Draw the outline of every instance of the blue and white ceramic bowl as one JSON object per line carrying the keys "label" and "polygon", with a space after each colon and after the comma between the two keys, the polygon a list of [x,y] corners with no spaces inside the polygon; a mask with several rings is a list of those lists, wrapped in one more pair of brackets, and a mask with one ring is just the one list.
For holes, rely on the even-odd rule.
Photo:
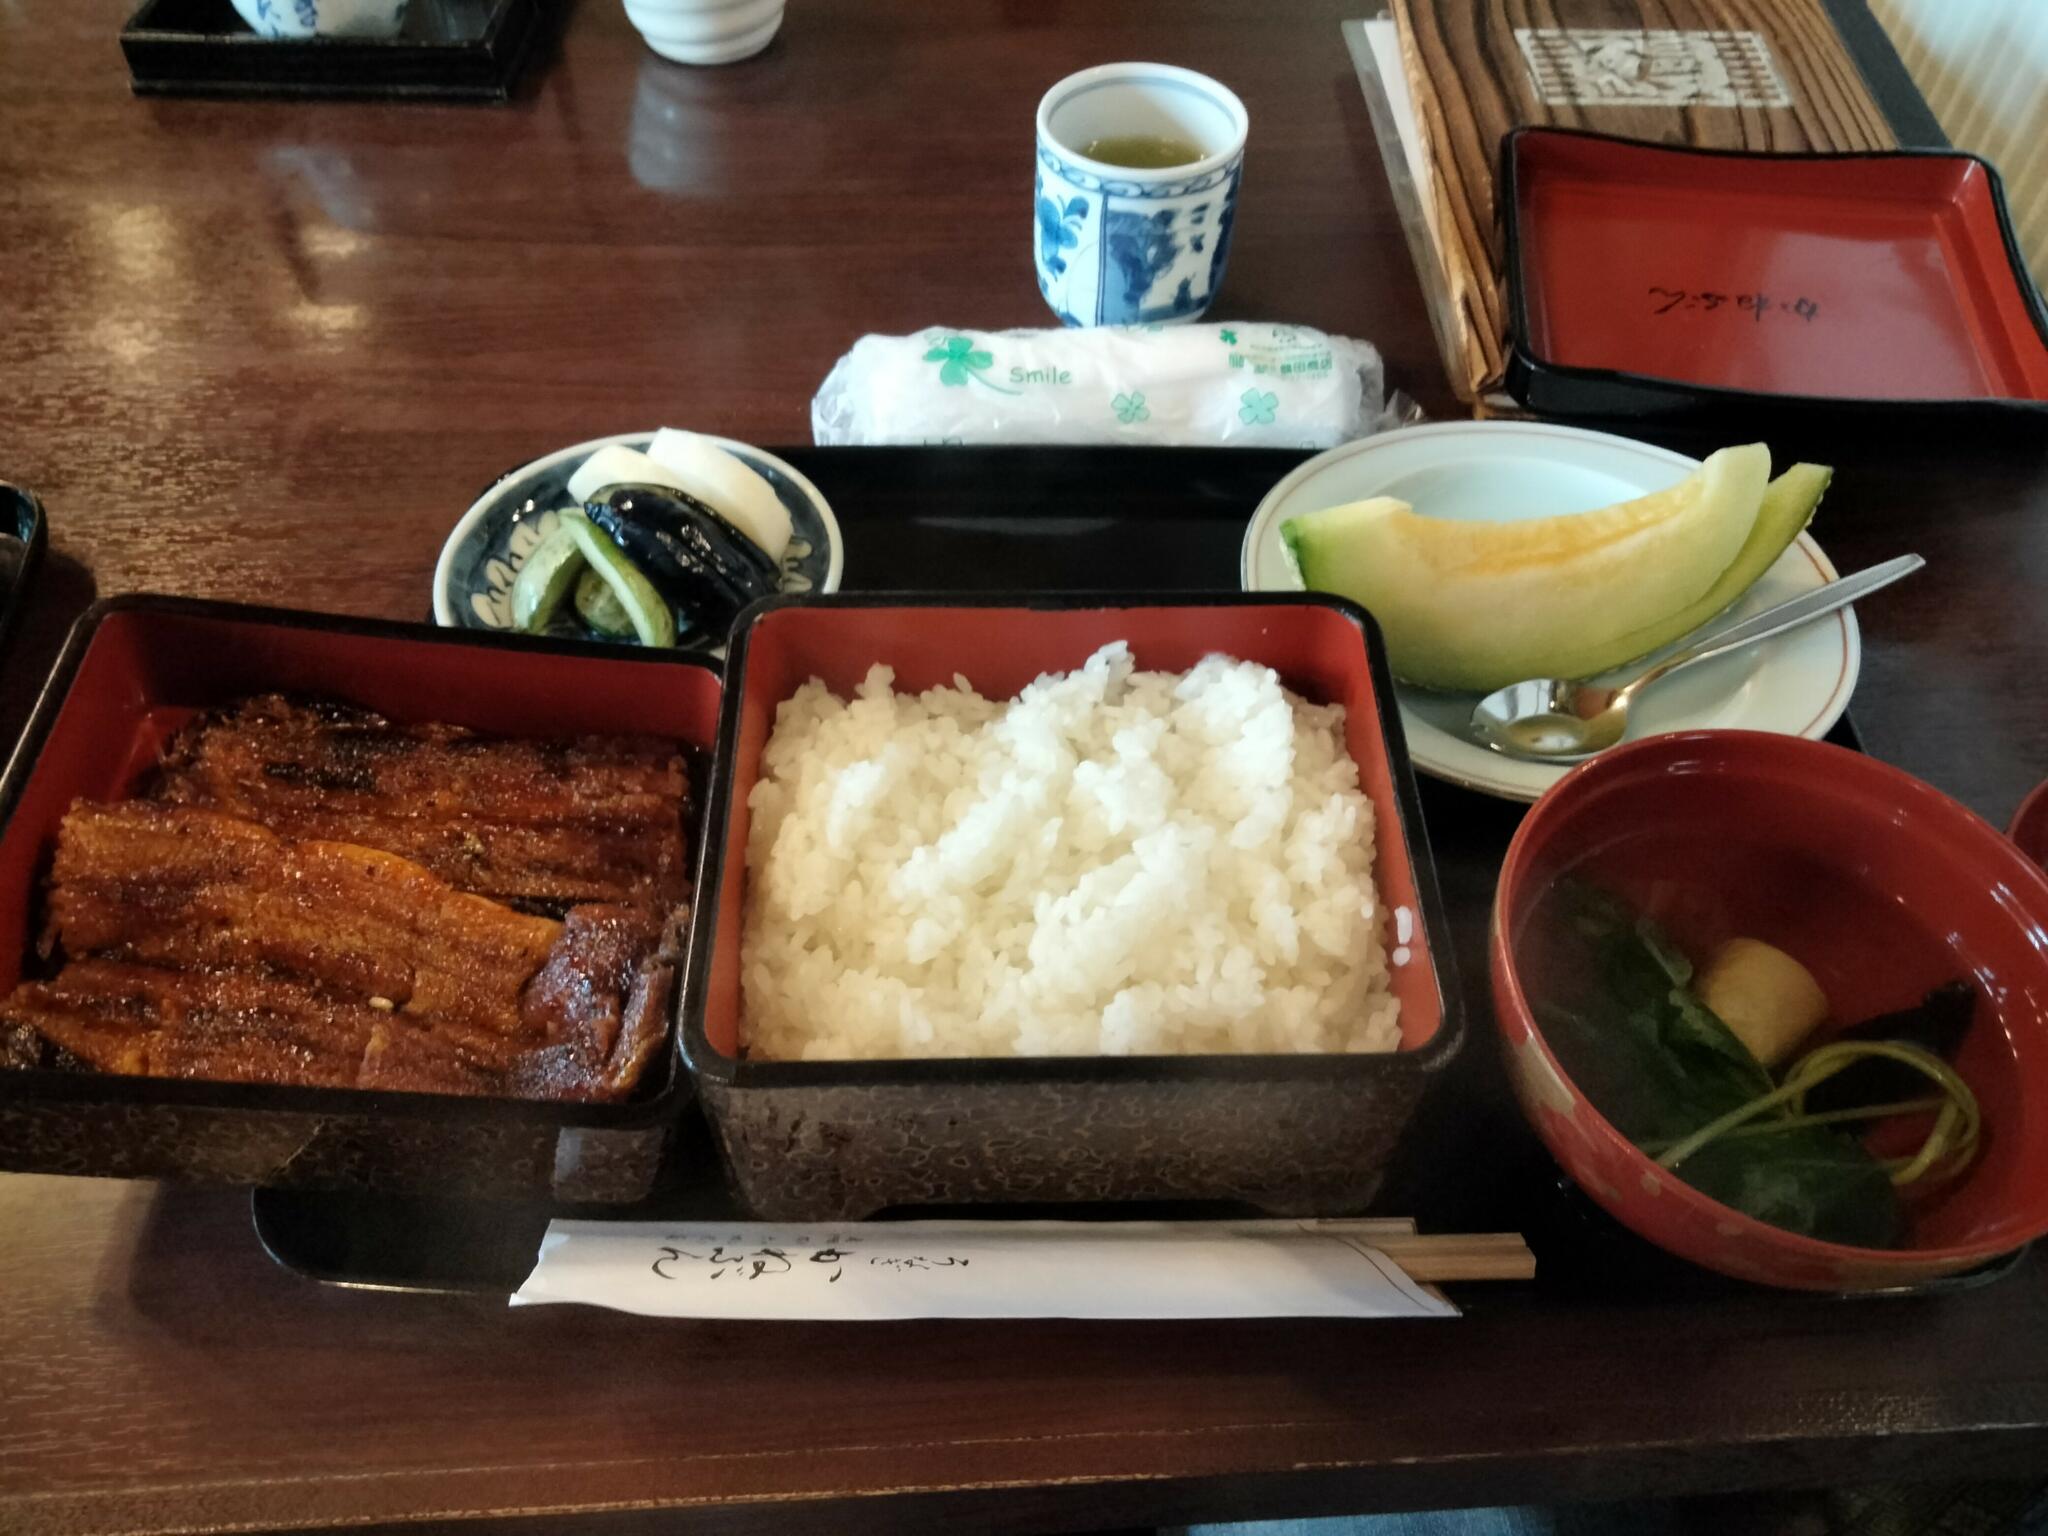
{"label": "blue and white ceramic bowl", "polygon": [[[1053,310],[1069,325],[1120,325],[1194,320],[1205,312],[1224,276],[1248,126],[1246,109],[1235,94],[1212,78],[1172,65],[1122,62],[1083,70],[1053,85],[1038,104],[1034,251],[1040,289]],[[1198,161],[1161,170],[1125,168],[1087,158],[1081,151],[1099,139],[1129,135],[1161,136],[1190,142],[1205,152]]]}
{"label": "blue and white ceramic bowl", "polygon": [[368,37],[394,37],[401,31],[409,0],[232,0],[237,11],[253,30],[268,38],[305,38],[315,36]]}
{"label": "blue and white ceramic bowl", "polygon": [[[614,444],[645,450],[653,436],[651,432],[616,435],[573,445],[527,463],[501,477],[470,506],[444,543],[434,576],[433,607],[435,621],[442,626],[510,631],[510,590],[518,571],[535,547],[555,528],[558,510],[574,504],[566,489],[571,476],[597,449]],[[837,591],[843,567],[843,547],[837,519],[816,486],[785,461],[758,448],[723,438],[707,437],[764,476],[792,517],[792,542],[782,561],[781,591],[787,594]],[[722,651],[727,635],[685,631],[677,637],[679,650]],[[597,641],[573,616],[558,617],[548,633],[557,637]]]}

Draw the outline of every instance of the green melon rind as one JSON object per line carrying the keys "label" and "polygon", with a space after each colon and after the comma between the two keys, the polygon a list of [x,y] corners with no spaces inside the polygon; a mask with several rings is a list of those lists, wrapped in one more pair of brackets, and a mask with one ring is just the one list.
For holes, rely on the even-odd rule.
{"label": "green melon rind", "polygon": [[1395,499],[1372,498],[1290,518],[1281,533],[1308,587],[1352,597],[1378,618],[1395,675],[1420,686],[1455,691],[1485,691],[1528,676],[1558,674],[1561,659],[1639,636],[1703,599],[1736,560],[1754,528],[1769,477],[1768,449],[1752,444],[1720,450],[1672,488],[1580,514],[1516,523],[1438,523]]}
{"label": "green melon rind", "polygon": [[1751,533],[1732,563],[1700,599],[1666,619],[1597,650],[1568,658],[1554,675],[1574,678],[1593,677],[1641,658],[1699,629],[1735,605],[1790,547],[1811,520],[1832,478],[1832,467],[1799,462],[1768,483]]}

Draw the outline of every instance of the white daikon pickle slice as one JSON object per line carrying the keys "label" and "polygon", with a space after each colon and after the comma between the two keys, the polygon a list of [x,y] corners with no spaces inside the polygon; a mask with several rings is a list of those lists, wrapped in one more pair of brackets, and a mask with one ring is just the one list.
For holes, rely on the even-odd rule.
{"label": "white daikon pickle slice", "polygon": [[714,441],[692,432],[665,428],[657,433],[648,447],[649,457],[677,480],[672,482],[722,516],[774,560],[780,561],[792,538],[791,516],[766,478]]}
{"label": "white daikon pickle slice", "polygon": [[697,494],[677,473],[669,470],[645,452],[612,443],[595,451],[570,478],[567,489],[570,499],[579,504],[586,503],[607,487],[624,484],[645,485]]}

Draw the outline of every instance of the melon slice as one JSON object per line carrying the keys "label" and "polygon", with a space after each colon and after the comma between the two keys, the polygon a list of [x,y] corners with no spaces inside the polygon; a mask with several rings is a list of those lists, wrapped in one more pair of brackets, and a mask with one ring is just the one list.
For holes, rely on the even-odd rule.
{"label": "melon slice", "polygon": [[1808,524],[1833,475],[1829,467],[1800,462],[1785,471],[1768,484],[1752,531],[1733,562],[1702,598],[1666,619],[1603,647],[1576,654],[1551,676],[1592,677],[1649,654],[1696,630],[1733,606],[1775,563]]}
{"label": "melon slice", "polygon": [[1683,481],[1662,491],[1592,511],[1516,522],[1468,522],[1425,517],[1395,498],[1375,498],[1290,518],[1281,530],[1308,587],[1352,598],[1373,613],[1384,634],[1392,670],[1405,680],[1437,689],[1487,691],[1530,676],[1563,675],[1559,663],[1622,642],[1702,600],[1734,562],[1756,523],[1769,475],[1768,449],[1756,444],[1719,450]]}

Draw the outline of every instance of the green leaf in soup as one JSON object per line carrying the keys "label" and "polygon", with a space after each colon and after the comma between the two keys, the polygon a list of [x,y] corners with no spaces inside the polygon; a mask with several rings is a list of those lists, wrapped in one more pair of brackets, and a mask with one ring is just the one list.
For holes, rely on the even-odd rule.
{"label": "green leaf in soup", "polygon": [[1664,1045],[1685,1059],[1691,1072],[1706,1085],[1729,1096],[1728,1109],[1772,1090],[1774,1084],[1768,1072],[1736,1035],[1683,983],[1673,985],[1666,999],[1668,1010],[1662,1017]]}
{"label": "green leaf in soup", "polygon": [[1903,1237],[1904,1210],[1886,1171],[1855,1140],[1823,1127],[1808,1126],[1752,1135],[1731,1135],[1713,1141],[1685,1160],[1674,1172],[1705,1195],[1768,1224],[1821,1240],[1864,1247],[1895,1247]]}
{"label": "green leaf in soup", "polygon": [[[1689,989],[1694,967],[1657,926],[1609,893],[1577,880],[1564,880],[1554,894],[1560,908],[1558,950],[1550,958],[1558,995],[1535,1002],[1536,1020],[1574,1082],[1621,1133],[1637,1143],[1670,1143],[1773,1090],[1775,1081],[1727,1026]],[[1885,1170],[1854,1139],[1821,1126],[1723,1136],[1686,1158],[1673,1173],[1711,1198],[1767,1223],[1824,1240],[1871,1247],[1896,1246],[1903,1228],[1903,1208]]]}
{"label": "green leaf in soup", "polygon": [[1694,967],[1688,958],[1672,944],[1657,925],[1645,916],[1633,920],[1635,936],[1649,957],[1663,973],[1673,987],[1683,988],[1689,985],[1694,973]]}
{"label": "green leaf in soup", "polygon": [[1676,1141],[1712,1117],[1714,1112],[1702,1105],[1679,1060],[1659,1043],[1653,1029],[1625,1024],[1610,1016],[1552,1004],[1537,1003],[1534,1010],[1537,1023],[1574,1084],[1623,1135],[1636,1142]]}
{"label": "green leaf in soup", "polygon": [[1548,1039],[1553,1015],[1570,1011],[1579,1022],[1565,1027],[1571,1043],[1559,1049],[1567,1069],[1604,1115],[1635,1140],[1676,1137],[1772,1089],[1771,1077],[1736,1036],[1688,989],[1693,967],[1653,922],[1638,916],[1616,897],[1582,881],[1567,879],[1555,891],[1561,910],[1561,951],[1554,959],[1561,994],[1539,1013]]}

